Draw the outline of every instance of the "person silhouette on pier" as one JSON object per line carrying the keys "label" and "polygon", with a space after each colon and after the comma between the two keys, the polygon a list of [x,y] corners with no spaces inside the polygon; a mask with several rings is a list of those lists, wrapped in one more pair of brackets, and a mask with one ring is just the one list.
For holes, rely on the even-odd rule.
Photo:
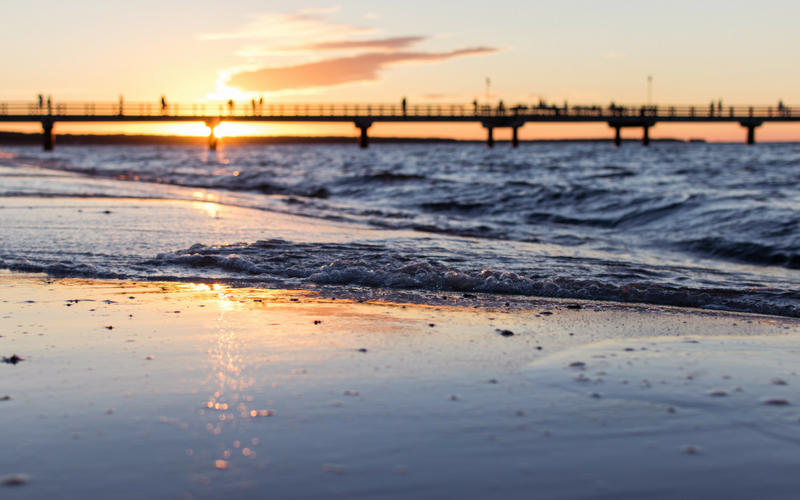
{"label": "person silhouette on pier", "polygon": [[234,114],[234,101],[231,99],[229,99],[227,105],[228,103],[229,110],[229,114],[232,115]]}
{"label": "person silhouette on pier", "polygon": [[257,100],[253,99],[251,101],[252,112],[254,116],[256,113],[256,101]]}
{"label": "person silhouette on pier", "polygon": [[403,116],[406,116],[407,112],[407,101],[406,97],[403,97],[401,103],[402,108],[402,112]]}
{"label": "person silhouette on pier", "polygon": [[506,114],[505,113],[505,108],[504,104],[502,100],[500,100],[498,104],[497,110],[497,114],[500,115]]}
{"label": "person silhouette on pier", "polygon": [[52,114],[52,99],[50,95],[47,96],[47,102],[46,100],[47,106],[48,114]]}
{"label": "person silhouette on pier", "polygon": [[162,95],[161,100],[161,108],[162,114],[165,113],[166,113],[168,105],[166,100],[165,96]]}
{"label": "person silhouette on pier", "polygon": [[[712,117],[714,116],[715,110],[715,104],[713,100],[712,100],[710,105],[709,116]],[[721,109],[720,110],[721,112]]]}
{"label": "person silhouette on pier", "polygon": [[38,107],[40,111],[43,109],[44,100],[42,94],[38,94]]}
{"label": "person silhouette on pier", "polygon": [[478,113],[478,103],[477,99],[474,99],[472,105],[473,103],[474,113],[476,116]]}

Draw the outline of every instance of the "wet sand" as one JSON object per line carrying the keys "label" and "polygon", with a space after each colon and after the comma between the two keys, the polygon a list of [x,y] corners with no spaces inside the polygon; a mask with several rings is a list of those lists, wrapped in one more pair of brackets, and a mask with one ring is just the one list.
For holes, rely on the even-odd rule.
{"label": "wet sand", "polygon": [[794,498],[800,481],[795,471],[800,459],[799,382],[796,370],[800,356],[800,322],[793,319],[658,307],[552,300],[513,300],[507,305],[491,297],[450,294],[364,294],[332,288],[320,291],[231,288],[220,284],[93,281],[1,272],[0,280],[0,357],[21,356],[20,363],[0,363],[0,423],[4,430],[0,469],[2,498],[218,498],[224,495],[264,498]]}

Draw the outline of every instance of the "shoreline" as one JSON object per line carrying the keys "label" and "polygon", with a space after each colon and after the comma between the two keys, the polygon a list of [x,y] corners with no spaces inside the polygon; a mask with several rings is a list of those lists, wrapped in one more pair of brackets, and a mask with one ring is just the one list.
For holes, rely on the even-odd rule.
{"label": "shoreline", "polygon": [[[0,230],[0,268],[26,272],[47,272],[56,277],[67,277],[212,282],[242,286],[317,288],[337,286],[370,290],[364,294],[392,296],[396,294],[478,294],[495,297],[500,303],[551,298],[577,301],[586,299],[624,304],[643,304],[800,317],[796,304],[765,289],[744,289],[740,290],[653,285],[643,282],[606,283],[577,278],[532,278],[486,267],[488,274],[463,271],[453,266],[405,263],[419,268],[404,271],[392,266],[369,268],[357,264],[364,244],[368,248],[384,248],[390,240],[419,248],[431,248],[428,259],[435,259],[442,242],[469,248],[473,254],[494,255],[510,251],[558,255],[555,248],[506,241],[500,248],[494,240],[441,235],[433,242],[424,231],[392,230],[343,223],[281,211],[282,198],[264,198],[269,205],[259,208],[240,207],[234,197],[243,195],[214,190],[193,191],[178,185],[125,182],[130,198],[120,198],[119,181],[100,179],[80,179],[79,189],[91,189],[95,195],[64,197],[65,183],[53,182],[61,176],[69,183],[76,177],[60,172],[50,180],[48,172],[29,168],[44,180],[34,196],[11,196],[0,198],[0,207],[9,223]],[[274,274],[261,264],[299,247],[311,253],[307,263],[298,264],[295,274]],[[340,253],[313,254],[313,247],[321,244],[339,246]],[[139,198],[131,189],[158,190],[164,198]],[[59,189],[50,196],[42,196],[42,185]],[[140,266],[139,276],[130,276],[130,266]],[[142,260],[156,264],[145,270],[140,267]],[[28,248],[39,248],[35,255],[27,252]],[[176,233],[177,225],[188,228]],[[87,244],[94,249],[87,254]],[[417,281],[416,272],[423,273]]]}

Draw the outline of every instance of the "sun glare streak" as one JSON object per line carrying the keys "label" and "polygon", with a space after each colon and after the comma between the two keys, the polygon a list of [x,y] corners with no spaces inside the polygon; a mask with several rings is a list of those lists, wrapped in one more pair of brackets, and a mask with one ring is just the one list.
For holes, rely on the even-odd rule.
{"label": "sun glare streak", "polygon": [[[193,202],[193,208],[199,211],[204,212],[213,218],[217,218],[220,208],[218,204],[211,202]],[[214,195],[209,194],[205,196],[210,199],[214,199]],[[199,194],[202,196],[204,193],[194,193],[195,197]]]}

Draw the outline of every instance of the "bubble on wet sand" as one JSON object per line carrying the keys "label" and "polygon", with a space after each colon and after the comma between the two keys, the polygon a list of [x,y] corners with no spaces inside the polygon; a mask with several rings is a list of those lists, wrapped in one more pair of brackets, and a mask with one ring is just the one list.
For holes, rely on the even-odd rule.
{"label": "bubble on wet sand", "polygon": [[341,475],[345,474],[347,470],[345,466],[340,464],[328,463],[323,463],[322,468],[323,472],[330,472]]}
{"label": "bubble on wet sand", "polygon": [[274,416],[275,414],[273,410],[253,410],[249,413],[251,417],[263,417]]}
{"label": "bubble on wet sand", "polygon": [[18,473],[11,475],[0,477],[0,483],[7,486],[19,486],[25,484],[30,480],[29,476],[22,474]]}

